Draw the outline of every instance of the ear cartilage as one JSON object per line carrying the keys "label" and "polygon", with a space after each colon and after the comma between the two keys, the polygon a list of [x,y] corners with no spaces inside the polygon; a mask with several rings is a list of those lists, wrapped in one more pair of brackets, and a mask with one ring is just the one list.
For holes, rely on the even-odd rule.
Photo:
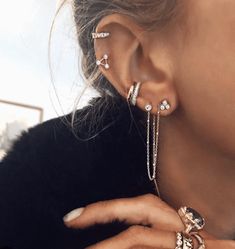
{"label": "ear cartilage", "polygon": [[107,54],[104,54],[104,55],[101,59],[96,61],[96,63],[99,67],[101,65],[102,66],[106,69],[109,69],[110,67],[108,63],[108,58],[109,58]]}
{"label": "ear cartilage", "polygon": [[93,33],[92,34],[92,38],[95,39],[99,39],[106,38],[110,36],[110,33],[108,32],[95,32]]}

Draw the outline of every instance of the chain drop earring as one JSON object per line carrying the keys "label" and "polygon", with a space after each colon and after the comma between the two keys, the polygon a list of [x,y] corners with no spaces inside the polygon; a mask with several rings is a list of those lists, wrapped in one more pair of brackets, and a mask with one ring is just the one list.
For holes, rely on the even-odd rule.
{"label": "chain drop earring", "polygon": [[[155,186],[156,188],[157,194],[161,199],[161,197],[157,180],[158,179],[157,175],[158,153],[159,144],[160,126],[160,112],[164,110],[168,110],[170,109],[170,105],[167,100],[163,100],[158,106],[157,111],[157,115],[154,114],[152,118],[152,129],[151,128],[151,112],[152,108],[153,108],[151,104],[146,104],[145,109],[147,112],[147,163],[147,170],[150,181],[154,181]],[[151,158],[150,155],[150,137],[151,129],[152,131],[152,172],[151,174],[150,165]]]}

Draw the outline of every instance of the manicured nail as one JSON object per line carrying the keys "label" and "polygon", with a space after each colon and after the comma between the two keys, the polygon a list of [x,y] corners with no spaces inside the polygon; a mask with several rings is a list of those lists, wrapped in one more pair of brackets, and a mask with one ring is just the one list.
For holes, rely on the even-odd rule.
{"label": "manicured nail", "polygon": [[63,217],[64,222],[69,222],[79,217],[82,213],[84,209],[85,208],[80,208],[76,209],[70,212]]}

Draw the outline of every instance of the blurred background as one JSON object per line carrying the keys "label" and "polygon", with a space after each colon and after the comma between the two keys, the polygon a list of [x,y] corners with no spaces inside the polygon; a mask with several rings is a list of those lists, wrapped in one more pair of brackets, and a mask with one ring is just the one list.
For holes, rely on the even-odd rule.
{"label": "blurred background", "polygon": [[[48,50],[50,29],[57,10],[61,2],[57,0],[14,0],[10,1],[0,1],[0,150],[4,151],[8,148],[10,143],[22,130],[41,122],[70,112],[74,107],[75,100],[82,92],[84,85],[82,75],[79,64],[80,62],[80,54],[76,39],[76,32],[73,20],[71,6],[69,3],[62,8],[58,15],[54,26],[50,45],[51,49],[50,55],[51,59],[51,71],[49,65]],[[91,90],[87,90],[80,101],[78,108],[82,107],[95,93]]]}

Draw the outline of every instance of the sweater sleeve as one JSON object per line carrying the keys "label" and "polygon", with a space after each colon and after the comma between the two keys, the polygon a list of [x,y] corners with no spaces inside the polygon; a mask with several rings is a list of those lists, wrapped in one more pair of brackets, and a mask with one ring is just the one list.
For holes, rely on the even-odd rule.
{"label": "sweater sleeve", "polygon": [[[72,133],[60,119],[55,119],[39,125],[22,134],[22,135],[15,143],[10,151],[0,164],[0,248],[25,249],[81,249],[116,234],[126,228],[126,225],[115,222],[109,225],[97,226],[92,227],[85,230],[73,230],[66,228],[63,222],[63,216],[74,208],[82,207],[90,203],[119,196],[115,193],[119,188],[111,188],[111,182],[106,184],[105,179],[109,179],[105,175],[101,183],[99,178],[103,176],[107,170],[106,162],[102,161],[102,153],[98,152],[101,145],[94,138],[93,142],[82,142],[77,140]],[[101,170],[104,166],[104,172]]]}
{"label": "sweater sleeve", "polygon": [[[60,210],[55,209],[56,202],[45,175],[45,167],[43,158],[47,155],[43,155],[43,146],[50,146],[50,140],[43,133],[43,126],[32,129],[22,135],[15,143],[7,155],[0,164],[0,248],[5,247],[9,247],[14,249],[27,248],[60,248],[61,244],[60,237],[66,237],[67,231],[63,225]],[[58,204],[58,209],[60,208]]]}

